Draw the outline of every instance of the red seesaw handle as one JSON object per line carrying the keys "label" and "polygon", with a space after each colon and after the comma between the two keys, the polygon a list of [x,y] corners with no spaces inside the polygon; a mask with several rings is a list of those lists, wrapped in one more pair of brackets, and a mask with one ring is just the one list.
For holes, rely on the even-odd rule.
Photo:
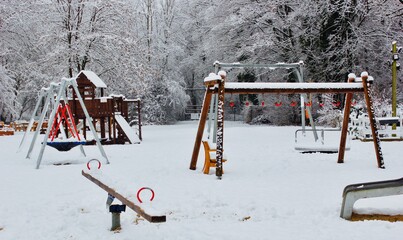
{"label": "red seesaw handle", "polygon": [[141,188],[137,191],[137,198],[140,203],[142,203],[142,199],[141,201],[140,196],[141,191],[145,190],[146,189],[151,191],[152,195],[150,199],[151,202],[154,198],[154,194],[155,195],[153,190],[151,188],[147,187],[143,187]]}
{"label": "red seesaw handle", "polygon": [[87,162],[87,166],[88,170],[92,170],[90,168],[90,162],[95,161],[99,162],[98,163],[98,169],[102,168],[101,167],[101,162],[97,159],[92,159]]}

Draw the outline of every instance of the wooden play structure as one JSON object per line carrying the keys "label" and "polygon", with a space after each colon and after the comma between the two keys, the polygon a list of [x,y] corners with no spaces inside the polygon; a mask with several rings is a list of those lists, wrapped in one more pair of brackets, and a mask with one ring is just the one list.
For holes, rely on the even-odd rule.
{"label": "wooden play structure", "polygon": [[[94,73],[90,71],[81,71],[76,77],[77,84],[79,93],[83,98],[84,103],[92,120],[94,125],[99,129],[102,142],[102,144],[123,144],[127,142],[133,144],[138,143],[142,140],[141,123],[141,99],[127,99],[122,95],[113,95],[105,96],[106,84]],[[76,97],[76,93],[73,91],[73,98],[71,101],[72,108],[72,113],[76,122],[80,122],[84,137],[86,138],[86,126],[88,122],[83,110]],[[137,128],[132,130],[132,126]],[[129,125],[129,121],[133,125]]]}
{"label": "wooden play structure", "polygon": [[[231,67],[236,65],[238,67],[248,67],[248,64],[228,64],[216,62],[215,65],[218,74],[212,73],[203,80],[206,88],[202,110],[200,115],[200,119],[190,163],[190,169],[195,171],[208,113],[213,95],[217,95],[217,100],[215,120],[216,128],[216,176],[220,179],[222,176],[222,169],[224,146],[224,99],[225,94],[299,94],[322,93],[346,93],[343,123],[338,154],[338,163],[343,163],[345,152],[350,110],[353,93],[363,93],[365,97],[367,110],[373,136],[375,136],[374,147],[377,160],[377,164],[379,168],[384,168],[384,164],[383,157],[378,136],[375,118],[372,107],[371,88],[373,80],[366,72],[362,73],[359,79],[353,74],[349,74],[347,83],[305,83],[301,82],[295,83],[250,83],[226,82],[226,72],[220,71],[222,67]],[[302,63],[286,64],[262,65],[260,67],[274,68],[278,67],[297,68]]]}
{"label": "wooden play structure", "polygon": [[388,196],[399,195],[403,194],[403,178],[400,179],[372,182],[353,184],[346,186],[343,192],[343,200],[341,210],[340,217],[349,220],[374,220],[399,221],[403,221],[403,215],[397,215],[373,214],[362,214],[354,213],[353,208],[355,202],[360,199],[369,198],[383,197]]}
{"label": "wooden play structure", "polygon": [[[66,88],[66,96],[69,103],[68,107],[71,114],[71,121],[74,121],[77,128],[77,132],[81,132],[86,141],[85,145],[96,144],[95,139],[90,141],[86,134],[89,129],[89,120],[95,126],[96,132],[100,132],[100,139],[102,144],[119,144],[132,143],[130,144],[140,143],[142,138],[141,121],[141,99],[127,99],[122,95],[115,95],[105,96],[106,84],[94,73],[90,71],[81,71],[74,79],[78,90],[74,92],[73,87]],[[46,100],[51,106],[55,102],[54,96],[60,85],[53,83],[47,88],[42,88],[38,100],[31,118],[25,129],[27,130],[20,144],[20,150],[28,131],[35,131],[39,123],[39,117],[38,110],[42,108],[42,113],[45,114],[41,124],[41,133],[44,133],[48,123],[46,119],[47,113],[43,109],[47,109]],[[82,106],[86,108],[91,119],[87,117]],[[79,101],[78,95],[82,96],[84,106]],[[66,132],[70,138],[72,132],[67,129]]]}

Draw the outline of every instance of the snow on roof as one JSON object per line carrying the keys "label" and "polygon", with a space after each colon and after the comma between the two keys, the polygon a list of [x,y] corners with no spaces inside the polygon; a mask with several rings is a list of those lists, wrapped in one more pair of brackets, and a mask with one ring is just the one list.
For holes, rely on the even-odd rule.
{"label": "snow on roof", "polygon": [[125,98],[126,97],[122,94],[111,94],[108,96],[113,97],[121,97]]}
{"label": "snow on roof", "polygon": [[91,71],[87,71],[83,70],[75,77],[77,78],[82,72],[87,78],[87,79],[91,81],[95,86],[95,87],[100,88],[107,88],[106,84],[93,72]]}
{"label": "snow on roof", "polygon": [[214,73],[210,73],[209,76],[204,79],[204,82],[208,82],[217,80],[221,80],[222,79],[221,76],[218,75]]}

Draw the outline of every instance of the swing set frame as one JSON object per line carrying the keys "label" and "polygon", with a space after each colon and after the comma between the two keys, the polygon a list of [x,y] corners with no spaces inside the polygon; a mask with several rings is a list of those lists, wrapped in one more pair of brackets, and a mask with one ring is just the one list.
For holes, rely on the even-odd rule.
{"label": "swing set frame", "polygon": [[[78,89],[77,83],[75,78],[62,78],[61,83],[51,83],[49,88],[42,88],[40,94],[40,95],[29,123],[28,127],[20,143],[19,149],[20,151],[24,143],[27,135],[33,124],[36,117],[36,113],[39,109],[40,105],[44,100],[44,103],[39,120],[38,126],[42,126],[47,112],[52,103],[53,107],[49,117],[48,125],[37,160],[36,169],[39,169],[47,142],[50,136],[54,139],[54,128],[59,128],[59,124],[57,115],[59,112],[60,105],[68,105],[69,98],[66,93],[69,88],[72,88],[76,95],[75,97],[79,102],[88,121],[88,125],[93,135],[99,150],[106,163],[109,164],[109,161],[105,152],[100,142],[98,135],[87,110]],[[35,145],[36,140],[39,136],[40,128],[37,128],[32,139],[26,158],[30,158]],[[83,146],[80,144],[80,150],[83,156],[86,156]],[[72,126],[76,127],[74,122]],[[71,121],[75,121],[72,117]],[[64,130],[60,129],[61,133]],[[71,111],[69,115],[71,116]],[[56,91],[57,93],[55,98]]]}
{"label": "swing set frame", "polygon": [[[359,79],[353,74],[349,74],[348,78],[348,82],[340,83],[305,83],[301,82],[297,83],[248,83],[226,82],[226,72],[221,71],[217,74],[212,73],[203,81],[206,88],[197,132],[190,164],[190,169],[195,171],[209,108],[212,101],[213,95],[217,96],[216,113],[215,121],[217,125],[215,136],[216,136],[216,175],[220,180],[222,177],[222,169],[224,146],[224,116],[225,94],[299,94],[322,93],[346,93],[343,123],[341,133],[338,158],[337,163],[343,163],[346,147],[346,142],[348,127],[351,104],[354,93],[363,93],[365,97],[366,103],[372,134],[374,136],[374,146],[378,168],[384,168],[384,162],[374,114],[372,105],[372,91],[371,86],[374,80],[364,71]],[[220,65],[230,67],[235,64],[225,64],[216,63],[216,72]],[[259,65],[239,64],[235,65],[238,67],[261,66]],[[295,67],[295,64],[281,64],[284,66]],[[268,65],[263,66],[268,67]]]}

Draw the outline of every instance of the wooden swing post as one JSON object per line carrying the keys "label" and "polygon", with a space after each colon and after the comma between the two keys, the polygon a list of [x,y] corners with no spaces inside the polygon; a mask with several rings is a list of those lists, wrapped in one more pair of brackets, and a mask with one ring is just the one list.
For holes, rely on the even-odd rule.
{"label": "wooden swing post", "polygon": [[196,166],[199,152],[203,134],[210,104],[211,102],[212,94],[212,90],[209,88],[215,85],[213,83],[210,87],[210,85],[206,85],[207,87],[205,94],[202,108],[199,123],[198,130],[196,136],[194,147],[191,160],[190,167],[191,170],[196,170]]}
{"label": "wooden swing post", "polygon": [[[344,158],[346,146],[346,143],[348,128],[350,114],[352,97],[353,97],[353,93],[346,93],[346,99],[344,109],[344,115],[341,133],[340,143],[339,148],[338,159],[337,163],[342,163],[344,162]],[[351,83],[355,81],[355,74],[349,74],[348,79],[348,83]]]}
{"label": "wooden swing post", "polygon": [[216,176],[220,179],[221,179],[223,171],[222,165],[223,159],[223,150],[224,152],[223,146],[224,140],[223,142],[224,132],[224,108],[225,90],[224,83],[225,85],[226,74],[223,70],[218,73],[219,74],[222,80],[218,82],[218,94],[217,115],[217,140],[216,145],[217,143],[216,154]]}
{"label": "wooden swing post", "polygon": [[369,78],[368,73],[364,71],[361,75],[362,82],[364,90],[364,94],[366,102],[367,108],[368,116],[370,123],[372,134],[375,151],[377,158],[378,168],[385,168],[384,163],[382,151],[380,145],[380,140],[377,129],[375,116],[373,108],[372,95],[372,90],[371,85],[373,82],[373,77]]}

